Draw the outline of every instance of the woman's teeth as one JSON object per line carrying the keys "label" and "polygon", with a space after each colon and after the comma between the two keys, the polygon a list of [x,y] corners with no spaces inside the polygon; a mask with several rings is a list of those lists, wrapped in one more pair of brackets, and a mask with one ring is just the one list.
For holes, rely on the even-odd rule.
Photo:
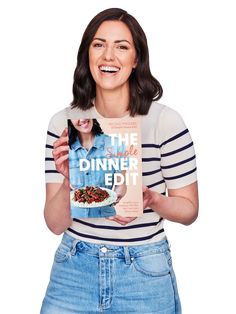
{"label": "woman's teeth", "polygon": [[110,66],[100,66],[99,68],[102,72],[115,73],[119,71],[120,69],[121,68]]}
{"label": "woman's teeth", "polygon": [[88,125],[89,121],[90,120],[85,120],[87,121],[83,121],[79,123],[79,126],[83,126],[83,127]]}

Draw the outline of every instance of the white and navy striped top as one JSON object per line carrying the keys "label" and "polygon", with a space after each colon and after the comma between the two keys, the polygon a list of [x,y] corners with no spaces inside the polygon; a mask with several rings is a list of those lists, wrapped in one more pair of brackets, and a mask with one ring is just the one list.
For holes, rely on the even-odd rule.
{"label": "white and navy striped top", "polygon": [[[197,180],[195,154],[192,140],[188,130],[180,115],[172,109],[157,102],[153,102],[148,114],[141,117],[142,137],[142,156],[143,184],[153,190],[165,195],[166,190],[180,188],[190,184]],[[137,218],[130,223],[124,226],[112,221],[102,218],[73,219],[73,222],[66,232],[76,238],[84,241],[98,243],[108,243],[118,245],[136,245],[149,243],[159,241],[166,235],[163,226],[164,220],[155,212],[150,208],[146,208],[143,215]],[[94,106],[88,111],[83,111],[67,107],[53,116],[50,122],[47,134],[46,152],[45,165],[46,183],[61,183],[64,177],[56,171],[54,161],[52,155],[53,142],[60,136],[67,124],[67,119],[90,118],[102,118]]]}

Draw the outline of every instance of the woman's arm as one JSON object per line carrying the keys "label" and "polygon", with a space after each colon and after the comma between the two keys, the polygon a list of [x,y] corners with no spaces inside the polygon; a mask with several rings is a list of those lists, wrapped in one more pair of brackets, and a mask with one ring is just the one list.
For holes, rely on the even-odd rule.
{"label": "woman's arm", "polygon": [[192,223],[197,219],[198,213],[198,189],[197,182],[196,182],[182,188],[176,189],[172,189],[168,190],[168,196],[164,196],[145,187],[143,191],[144,203],[144,208],[148,207],[152,209],[158,213],[162,217],[168,220],[186,225],[190,225]]}
{"label": "woman's arm", "polygon": [[46,199],[44,211],[44,215],[46,223],[48,227],[52,232],[56,234],[60,234],[66,230],[70,226],[72,222],[70,215],[70,201],[69,197],[70,193],[69,183],[68,150],[69,152],[68,141],[68,132],[67,128],[65,128],[59,139],[54,142],[53,147],[53,152],[52,152],[55,162],[56,170],[63,175],[64,175],[64,179],[63,183],[46,183]]}
{"label": "woman's arm", "polygon": [[46,223],[48,227],[53,233],[58,235],[65,231],[71,224],[72,220],[70,216],[70,202],[69,195],[70,191],[68,179],[65,178],[63,183],[46,183],[46,199],[44,211],[44,215]]}

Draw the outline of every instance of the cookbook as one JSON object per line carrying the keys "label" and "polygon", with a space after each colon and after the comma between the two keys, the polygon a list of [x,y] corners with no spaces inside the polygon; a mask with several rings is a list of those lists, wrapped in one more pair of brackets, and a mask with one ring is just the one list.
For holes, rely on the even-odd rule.
{"label": "cookbook", "polygon": [[68,158],[69,162],[70,198],[70,210],[72,218],[94,218],[109,217],[117,215],[125,217],[137,217],[142,215],[143,211],[142,180],[141,133],[140,117],[129,117],[125,118],[112,118],[80,119],[76,120],[68,119],[69,149],[69,154]]}

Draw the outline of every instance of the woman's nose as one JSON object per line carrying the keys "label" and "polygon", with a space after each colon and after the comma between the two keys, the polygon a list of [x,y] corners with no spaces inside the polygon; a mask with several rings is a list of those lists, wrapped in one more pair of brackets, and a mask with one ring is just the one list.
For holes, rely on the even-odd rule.
{"label": "woman's nose", "polygon": [[104,60],[109,61],[114,60],[114,51],[112,47],[107,47],[104,51]]}

